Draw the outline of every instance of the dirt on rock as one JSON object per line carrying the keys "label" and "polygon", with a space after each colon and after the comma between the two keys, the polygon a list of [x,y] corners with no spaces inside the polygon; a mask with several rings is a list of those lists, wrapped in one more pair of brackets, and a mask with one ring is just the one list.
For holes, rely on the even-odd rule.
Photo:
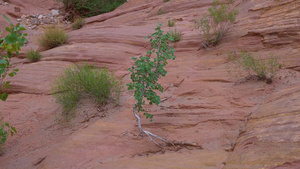
{"label": "dirt on rock", "polygon": [[[131,168],[190,168],[213,169],[258,169],[262,168],[279,169],[295,169],[300,167],[300,93],[300,72],[300,0],[275,0],[238,0],[234,3],[239,10],[238,18],[217,47],[198,50],[201,45],[199,31],[194,26],[194,21],[202,16],[212,4],[212,0],[171,0],[167,2],[160,0],[131,0],[112,12],[88,18],[83,28],[74,31],[68,30],[69,36],[68,43],[59,47],[41,52],[42,60],[31,64],[24,59],[24,52],[32,47],[39,48],[35,38],[31,38],[18,58],[13,58],[13,66],[21,70],[16,77],[7,80],[12,80],[8,101],[0,103],[1,115],[19,130],[15,136],[9,137],[4,147],[5,153],[0,159],[0,169],[34,169]],[[169,19],[176,19],[176,29],[181,30],[183,35],[179,42],[169,44],[175,47],[176,60],[170,61],[166,68],[169,73],[159,81],[166,90],[159,96],[169,99],[158,106],[146,106],[146,111],[154,115],[153,123],[143,117],[142,124],[145,129],[172,141],[194,142],[202,147],[183,146],[159,147],[145,137],[137,138],[138,133],[137,124],[132,111],[134,100],[133,93],[128,91],[125,84],[130,82],[128,68],[133,65],[131,58],[144,54],[150,46],[145,37],[153,33],[157,24],[162,23],[164,32],[171,30],[167,25]],[[100,107],[93,101],[88,99],[82,101],[75,113],[75,118],[68,122],[62,120],[62,109],[51,95],[51,87],[54,81],[68,66],[81,62],[93,63],[100,67],[105,67],[114,72],[115,76],[124,82],[119,106],[111,105]],[[276,75],[271,85],[261,81],[232,78],[227,71],[228,51],[252,51],[264,57],[271,53],[278,57],[283,66]],[[61,5],[51,0],[11,0],[9,6],[0,6],[0,14],[7,13],[15,21],[24,14],[47,13]],[[28,30],[30,36],[38,36],[42,30]],[[7,22],[1,17],[0,28],[2,31]],[[15,5],[21,7],[21,12],[12,12]],[[157,15],[158,10],[164,10],[165,14]]]}

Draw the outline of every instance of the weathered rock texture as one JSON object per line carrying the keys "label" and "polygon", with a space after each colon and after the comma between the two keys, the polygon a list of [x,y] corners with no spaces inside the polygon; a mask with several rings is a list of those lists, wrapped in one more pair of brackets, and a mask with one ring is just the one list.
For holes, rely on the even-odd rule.
{"label": "weathered rock texture", "polygon": [[[18,19],[16,18],[21,18],[22,15],[30,14],[31,15],[35,15],[39,13],[39,14],[47,12],[48,13],[50,13],[51,12],[47,10],[56,9],[62,7],[62,4],[55,1],[49,0],[9,0],[9,1],[8,5],[4,6],[5,5],[0,5],[0,8],[1,14],[5,14],[10,17],[13,18]],[[3,30],[4,27],[8,25],[8,24],[2,16],[0,18],[0,30]],[[16,12],[15,8],[19,8],[20,10],[20,12]],[[0,4],[2,1],[4,0],[0,0]]]}
{"label": "weathered rock texture", "polygon": [[[278,168],[300,168],[300,150],[300,96],[299,92],[300,42],[300,0],[277,1],[271,0],[238,0],[236,3],[239,13],[237,20],[218,46],[210,49],[197,51],[201,43],[199,31],[194,28],[194,20],[202,16],[212,4],[212,0],[171,0],[165,3],[160,0],[131,0],[113,12],[86,19],[86,24],[82,29],[70,32],[68,44],[41,53],[43,57],[40,62],[28,64],[23,58],[15,58],[14,62],[21,71],[13,78],[8,101],[0,104],[0,109],[5,120],[10,121],[18,130],[18,135],[10,137],[5,147],[5,155],[0,158],[0,166],[6,168],[39,168],[43,169],[64,168],[197,168],[205,169]],[[167,21],[172,18],[176,20],[176,28],[183,32],[182,41],[170,44],[176,48],[176,60],[170,62],[167,67],[168,75],[160,80],[165,89],[161,97],[173,96],[158,107],[148,106],[146,110],[155,115],[152,123],[143,118],[143,128],[170,140],[194,142],[201,145],[203,149],[191,147],[173,147],[161,149],[146,138],[137,139],[138,130],[132,113],[133,93],[127,91],[124,84],[120,107],[99,107],[89,100],[83,101],[76,111],[76,118],[67,124],[60,122],[62,110],[51,95],[51,86],[55,78],[59,76],[67,66],[82,61],[108,67],[125,84],[129,82],[128,68],[133,64],[130,57],[142,55],[149,49],[149,43],[143,38],[154,32],[156,25],[161,21],[164,30],[168,32]],[[227,52],[232,50],[257,52],[263,57],[271,53],[277,56],[284,66],[275,77],[274,82],[270,85],[254,80],[237,80],[230,77],[227,72],[226,65],[228,63]],[[158,10],[164,10],[165,14],[157,15]],[[41,7],[45,10],[49,7]]]}

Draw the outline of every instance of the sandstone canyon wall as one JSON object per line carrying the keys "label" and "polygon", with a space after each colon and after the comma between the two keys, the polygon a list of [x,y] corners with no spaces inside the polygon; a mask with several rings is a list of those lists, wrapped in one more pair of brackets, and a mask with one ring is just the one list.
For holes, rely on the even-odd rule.
{"label": "sandstone canyon wall", "polygon": [[[12,80],[11,94],[6,102],[0,104],[0,109],[4,118],[18,129],[18,135],[10,137],[5,147],[5,154],[0,159],[0,168],[14,169],[29,168],[51,169],[58,168],[188,168],[215,169],[253,169],[266,168],[279,169],[288,168],[293,169],[300,168],[300,59],[300,0],[236,0],[236,7],[240,10],[236,21],[218,46],[205,50],[197,50],[201,44],[199,32],[194,26],[195,19],[200,18],[212,4],[212,0],[171,0],[165,3],[161,0],[130,0],[115,11],[86,19],[86,24],[82,29],[73,31],[68,29],[69,39],[67,44],[41,53],[43,57],[38,63],[28,63],[22,53],[18,58],[14,58],[13,63],[21,71]],[[135,119],[132,112],[133,93],[127,91],[125,84],[130,81],[128,69],[133,63],[130,57],[142,55],[149,49],[149,43],[143,38],[151,34],[158,23],[162,23],[164,31],[169,31],[167,24],[169,19],[176,19],[176,28],[182,31],[183,35],[179,42],[170,44],[176,48],[176,60],[169,63],[167,67],[168,75],[160,80],[165,90],[161,97],[173,96],[159,106],[146,107],[154,116],[153,123],[143,118],[143,128],[171,140],[195,142],[203,148],[186,147],[160,148],[146,138],[137,139],[138,132]],[[124,80],[120,106],[99,108],[90,100],[83,101],[76,111],[77,117],[66,126],[57,122],[62,110],[51,95],[51,84],[69,65],[82,61],[108,67],[118,78]],[[239,81],[229,76],[225,68],[228,62],[227,51],[254,51],[263,57],[271,53],[279,57],[283,67],[276,75],[273,83],[269,85],[263,82],[253,80]],[[25,14],[49,12],[54,2],[39,0],[32,1],[18,0],[11,0],[10,8],[0,6],[0,14],[5,13],[16,18],[23,14],[13,12],[13,6],[20,6]],[[24,51],[37,45],[33,37]],[[157,15],[158,10],[164,10],[165,14]],[[29,36],[35,36],[34,30],[30,30]],[[1,18],[1,31],[5,21]]]}

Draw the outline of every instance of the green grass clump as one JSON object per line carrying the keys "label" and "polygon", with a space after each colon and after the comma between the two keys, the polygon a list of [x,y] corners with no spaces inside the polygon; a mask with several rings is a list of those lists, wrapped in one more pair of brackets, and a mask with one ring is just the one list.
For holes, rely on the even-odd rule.
{"label": "green grass clump", "polygon": [[93,66],[85,64],[86,65],[80,66],[76,65],[65,70],[65,74],[61,76],[55,81],[55,85],[52,89],[52,95],[56,98],[57,102],[63,106],[64,110],[67,115],[71,112],[76,108],[79,101],[86,95],[93,98],[97,101],[100,106],[106,103],[110,100],[118,102],[121,87],[121,83],[115,79],[113,74],[108,72],[106,68],[99,69]]}
{"label": "green grass clump", "polygon": [[102,4],[102,8],[100,9],[102,9],[102,13],[105,13],[110,12],[114,10],[126,2],[128,1],[126,0],[106,0],[106,2]]}
{"label": "green grass clump", "polygon": [[175,20],[171,19],[169,20],[168,21],[168,25],[169,27],[173,27],[175,24]]}
{"label": "green grass clump", "polygon": [[170,36],[170,40],[173,42],[176,42],[181,40],[182,32],[177,30],[178,29],[173,29],[175,30],[172,30],[169,32],[171,37]]}
{"label": "green grass clump", "polygon": [[168,2],[170,0],[163,0],[163,2]]}
{"label": "green grass clump", "polygon": [[46,49],[50,49],[61,45],[65,43],[67,39],[68,35],[66,33],[64,29],[57,27],[53,27],[55,28],[49,28],[45,29],[44,34],[41,35],[38,39],[38,41],[42,47]]}
{"label": "green grass clump", "polygon": [[109,12],[114,10],[118,7],[128,1],[126,0],[55,0],[61,2],[64,4],[65,10],[67,13],[71,14],[72,17],[80,16],[83,17],[89,17]]}
{"label": "green grass clump", "polygon": [[278,57],[272,56],[271,54],[267,60],[263,60],[260,56],[256,56],[250,52],[241,52],[240,55],[239,55],[234,52],[230,53],[229,54],[229,58],[233,64],[235,66],[228,66],[227,64],[228,73],[233,76],[236,77],[240,77],[246,74],[249,77],[256,77],[260,80],[262,80],[269,84],[270,82],[271,84],[275,74],[282,66],[278,61]]}
{"label": "green grass clump", "polygon": [[29,61],[34,62],[36,62],[40,60],[41,58],[41,56],[38,50],[34,50],[32,49],[26,53],[26,57]]}
{"label": "green grass clump", "polygon": [[72,29],[75,30],[82,28],[85,22],[86,21],[82,18],[78,18],[76,19],[75,19],[72,25]]}

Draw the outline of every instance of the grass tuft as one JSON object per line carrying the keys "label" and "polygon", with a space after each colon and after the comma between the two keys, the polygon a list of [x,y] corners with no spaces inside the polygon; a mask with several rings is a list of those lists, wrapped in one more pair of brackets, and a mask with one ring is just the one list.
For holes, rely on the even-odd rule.
{"label": "grass tuft", "polygon": [[31,50],[26,53],[26,57],[29,61],[34,62],[36,62],[40,60],[41,58],[41,56],[38,50],[31,49]]}
{"label": "grass tuft", "polygon": [[114,75],[104,68],[100,69],[90,65],[84,64],[86,65],[80,66],[77,65],[66,69],[64,75],[60,76],[55,82],[55,84],[52,90],[52,95],[56,98],[57,102],[63,106],[66,115],[73,115],[69,113],[74,111],[77,106],[78,102],[86,95],[93,98],[97,101],[100,106],[106,103],[110,100],[112,100],[118,103],[119,96],[121,87],[121,82],[117,81],[114,77]]}
{"label": "grass tuft", "polygon": [[182,32],[177,30],[178,29],[173,29],[175,30],[172,30],[169,32],[171,36],[171,41],[173,42],[177,42],[181,40]]}
{"label": "grass tuft", "polygon": [[72,25],[72,29],[75,30],[82,28],[85,22],[86,21],[82,18],[78,18],[76,19],[75,19]]}
{"label": "grass tuft", "polygon": [[63,44],[66,42],[68,36],[65,31],[64,29],[57,27],[53,27],[55,28],[46,28],[44,32],[38,39],[38,41],[43,48],[48,49],[54,48]]}
{"label": "grass tuft", "polygon": [[171,19],[169,20],[168,21],[168,25],[169,27],[173,27],[175,24],[175,20]]}

